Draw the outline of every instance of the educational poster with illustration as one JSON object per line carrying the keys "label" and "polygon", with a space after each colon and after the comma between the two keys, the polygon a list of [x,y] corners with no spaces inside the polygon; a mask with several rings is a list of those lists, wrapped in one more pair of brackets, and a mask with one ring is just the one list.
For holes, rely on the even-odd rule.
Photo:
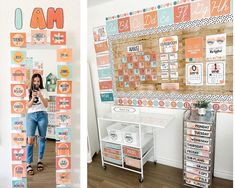
{"label": "educational poster with illustration", "polygon": [[[100,41],[95,45],[96,52],[102,52],[97,56],[98,74],[103,80],[99,83],[100,93],[104,100],[109,97],[108,94],[102,95],[102,89],[110,89],[112,84],[113,93],[115,104],[122,105],[175,108],[184,109],[199,99],[203,99],[212,101],[212,109],[227,112],[232,112],[233,60],[233,17],[231,13],[231,6],[230,1],[220,1],[212,0],[210,1],[177,1],[160,5],[129,13],[125,13],[106,18],[106,30],[108,37],[108,42]],[[107,64],[111,61],[111,72],[101,66]],[[215,104],[219,103],[219,108],[214,109]],[[108,80],[103,79],[112,76]],[[108,47],[108,54],[106,51]]]}

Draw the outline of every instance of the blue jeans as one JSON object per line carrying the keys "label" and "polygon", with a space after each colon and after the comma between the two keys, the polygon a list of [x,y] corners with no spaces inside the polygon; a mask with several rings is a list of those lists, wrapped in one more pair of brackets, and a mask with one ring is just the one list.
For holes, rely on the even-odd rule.
{"label": "blue jeans", "polygon": [[[48,124],[48,115],[46,111],[38,111],[40,112],[28,113],[27,115],[27,119],[26,128],[27,138],[34,138],[35,136],[36,128],[38,127],[39,138],[38,155],[39,160],[42,160],[44,155],[46,139],[47,128]],[[30,164],[33,162],[33,144],[28,144],[27,142],[27,163]]]}

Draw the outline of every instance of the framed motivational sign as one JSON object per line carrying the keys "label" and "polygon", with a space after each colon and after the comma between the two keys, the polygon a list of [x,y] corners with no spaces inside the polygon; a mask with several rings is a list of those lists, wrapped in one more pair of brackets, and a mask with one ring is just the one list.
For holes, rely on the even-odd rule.
{"label": "framed motivational sign", "polygon": [[26,117],[12,117],[11,120],[11,129],[15,131],[21,131],[26,130]]}
{"label": "framed motivational sign", "polygon": [[16,178],[25,178],[26,176],[26,163],[21,163],[23,164],[12,164],[12,176]]}
{"label": "framed motivational sign", "polygon": [[62,110],[71,110],[71,97],[56,97],[56,109],[57,111]]}
{"label": "framed motivational sign", "polygon": [[26,33],[10,33],[10,46],[13,47],[26,47]]}
{"label": "framed motivational sign", "polygon": [[20,67],[12,67],[11,70],[11,81],[20,81],[18,82],[26,81],[27,76],[27,72],[26,68]]}
{"label": "framed motivational sign", "polygon": [[56,142],[56,156],[70,156],[71,154],[71,143],[69,142]]}
{"label": "framed motivational sign", "polygon": [[22,98],[26,97],[26,85],[24,84],[11,84],[11,97],[17,97]]}
{"label": "framed motivational sign", "polygon": [[56,170],[66,170],[71,169],[71,158],[69,157],[56,157]]}
{"label": "framed motivational sign", "polygon": [[16,101],[11,101],[11,113],[14,114],[25,114],[26,112],[26,101],[24,100],[14,100]]}
{"label": "framed motivational sign", "polygon": [[32,45],[41,44],[47,44],[47,31],[45,30],[32,30],[31,33],[31,43]]}
{"label": "framed motivational sign", "polygon": [[70,127],[71,125],[71,112],[69,111],[65,112],[56,112],[56,125],[59,127]]}
{"label": "framed motivational sign", "polygon": [[13,64],[22,65],[20,64],[25,64],[26,60],[26,51],[17,51],[13,50],[15,51],[11,51],[11,63]]}
{"label": "framed motivational sign", "polygon": [[26,148],[12,148],[12,161],[26,161]]}
{"label": "framed motivational sign", "polygon": [[26,133],[13,133],[11,134],[12,142],[12,146],[15,147],[22,147],[26,146]]}
{"label": "framed motivational sign", "polygon": [[50,38],[50,44],[53,45],[66,45],[66,32],[64,31],[51,31]]}
{"label": "framed motivational sign", "polygon": [[72,93],[72,81],[67,81],[69,80],[65,81],[57,80],[57,94],[67,94],[71,95]]}
{"label": "framed motivational sign", "polygon": [[57,61],[60,62],[71,62],[72,60],[72,49],[66,48],[62,48],[64,49],[57,49]]}
{"label": "framed motivational sign", "polygon": [[57,65],[57,74],[59,79],[71,79],[72,77],[72,65]]}

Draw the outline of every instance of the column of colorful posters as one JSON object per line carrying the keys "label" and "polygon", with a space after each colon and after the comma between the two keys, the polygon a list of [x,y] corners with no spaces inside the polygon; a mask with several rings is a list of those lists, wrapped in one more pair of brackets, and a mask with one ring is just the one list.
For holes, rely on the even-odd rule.
{"label": "column of colorful posters", "polygon": [[110,61],[109,56],[108,47],[108,43],[106,30],[105,26],[101,26],[93,29],[94,43],[96,54],[96,58],[98,70],[99,82],[100,93],[101,101],[103,102],[114,101],[113,96],[112,77],[112,73]]}
{"label": "column of colorful posters", "polygon": [[72,84],[72,64],[71,66],[72,58],[72,49],[62,47],[57,50],[57,63],[58,61],[57,70],[57,76],[59,79],[56,83],[56,90],[57,94],[56,99],[56,141],[56,181],[57,187],[62,187],[64,186],[69,187],[71,184],[71,106]]}
{"label": "column of colorful posters", "polygon": [[226,51],[226,34],[219,34],[215,35],[210,35],[206,37],[206,57],[207,61],[206,66],[206,84],[209,85],[225,85],[225,79]]}
{"label": "column of colorful posters", "polygon": [[25,51],[26,43],[26,33],[10,33],[10,45],[12,49],[10,53],[11,57],[11,115],[12,113],[11,122],[11,141],[12,147],[11,151],[12,155],[12,188],[27,188],[26,169],[26,99],[25,101],[26,93],[26,81],[27,69],[25,68],[26,58],[26,49]]}
{"label": "column of colorful posters", "polygon": [[[179,79],[178,68],[178,36],[170,36],[166,37],[163,37],[159,39],[160,56],[161,66],[161,79],[165,81],[173,80],[177,80]],[[164,86],[168,83],[163,83],[162,85],[162,89],[169,88],[171,88],[171,90],[178,90],[179,88],[179,83],[173,83],[168,87]]]}

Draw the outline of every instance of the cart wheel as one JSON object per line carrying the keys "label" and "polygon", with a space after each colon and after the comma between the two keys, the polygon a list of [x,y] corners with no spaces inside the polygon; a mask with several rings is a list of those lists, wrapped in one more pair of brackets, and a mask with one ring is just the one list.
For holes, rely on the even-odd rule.
{"label": "cart wheel", "polygon": [[106,165],[104,165],[103,168],[105,171],[107,169]]}
{"label": "cart wheel", "polygon": [[140,177],[139,180],[140,183],[143,183],[144,179],[145,178]]}
{"label": "cart wheel", "polygon": [[154,165],[157,165],[157,161],[154,161]]}

